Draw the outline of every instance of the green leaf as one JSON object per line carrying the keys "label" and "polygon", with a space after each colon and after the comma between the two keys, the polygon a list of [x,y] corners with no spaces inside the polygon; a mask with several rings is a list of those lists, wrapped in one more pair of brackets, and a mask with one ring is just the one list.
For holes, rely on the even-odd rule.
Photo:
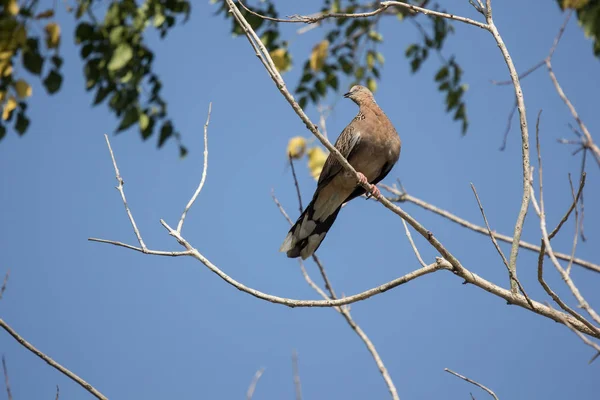
{"label": "green leaf", "polygon": [[75,33],[75,40],[77,44],[87,41],[91,40],[91,38],[94,33],[94,26],[86,22],[81,22],[77,27]]}
{"label": "green leaf", "polygon": [[116,26],[110,30],[109,36],[109,40],[111,44],[115,45],[120,43],[123,41],[123,37],[125,32],[125,27],[123,26]]}
{"label": "green leaf", "polygon": [[298,102],[298,103],[300,107],[300,108],[304,109],[308,100],[307,101],[307,97],[301,97]]}
{"label": "green leaf", "polygon": [[57,92],[60,88],[62,84],[63,78],[61,74],[56,70],[52,69],[43,81],[45,87],[49,94],[53,94]]}
{"label": "green leaf", "polygon": [[153,23],[154,25],[154,27],[160,27],[165,21],[165,15],[161,12],[156,14],[155,14]]}
{"label": "green leaf", "polygon": [[0,140],[1,140],[5,137],[6,131],[6,127],[2,124],[0,124]]}
{"label": "green leaf", "polygon": [[300,83],[304,83],[310,81],[313,77],[312,73],[308,72],[303,75],[300,81]]}
{"label": "green leaf", "polygon": [[171,121],[167,119],[163,124],[161,128],[160,133],[158,145],[159,148],[162,147],[168,138],[173,135],[173,126]]}
{"label": "green leaf", "polygon": [[188,152],[187,148],[181,145],[179,147],[180,155],[179,153],[180,159],[184,159],[187,156]]}
{"label": "green leaf", "polygon": [[447,67],[445,66],[444,66],[436,73],[435,78],[434,78],[436,82],[442,81],[443,80],[448,76],[449,72]]}
{"label": "green leaf", "polygon": [[76,11],[76,19],[78,19],[82,17],[83,15],[87,10],[90,4],[91,0],[80,0],[79,3],[78,7]]}
{"label": "green leaf", "polygon": [[60,69],[63,63],[63,59],[59,56],[57,55],[51,57],[51,61],[57,69]]}
{"label": "green leaf", "polygon": [[316,82],[316,89],[319,95],[323,97],[326,95],[327,85],[325,80],[321,80]]}
{"label": "green leaf", "polygon": [[23,64],[28,71],[34,74],[39,75],[41,74],[43,68],[44,58],[40,55],[38,51],[25,51],[23,54]]}
{"label": "green leaf", "polygon": [[93,104],[96,105],[100,103],[113,91],[112,87],[108,86],[109,87],[102,87],[102,86],[97,89]]}
{"label": "green leaf", "polygon": [[17,119],[15,123],[15,128],[19,135],[23,135],[25,133],[29,126],[30,122],[29,118],[26,117],[22,111],[20,111],[17,115]]}
{"label": "green leaf", "polygon": [[114,51],[111,59],[107,67],[109,71],[114,71],[118,70],[122,68],[132,59],[133,55],[133,51],[130,45],[126,43],[121,43],[123,44],[118,45]]}
{"label": "green leaf", "polygon": [[81,58],[85,59],[91,54],[95,47],[93,43],[87,43],[81,48],[80,52]]}
{"label": "green leaf", "polygon": [[337,91],[338,89],[338,84],[339,84],[337,76],[334,74],[330,74],[327,79],[327,83],[332,89]]}
{"label": "green leaf", "polygon": [[416,53],[419,48],[419,46],[418,45],[413,43],[414,44],[409,45],[406,50],[405,53],[406,57],[409,57]]}
{"label": "green leaf", "polygon": [[128,128],[139,120],[139,111],[137,107],[133,106],[128,108],[125,112],[125,114],[121,121],[117,129],[117,133],[127,129]]}
{"label": "green leaf", "polygon": [[422,62],[423,61],[419,58],[415,58],[411,61],[410,66],[411,64],[411,72],[415,72],[419,69]]}

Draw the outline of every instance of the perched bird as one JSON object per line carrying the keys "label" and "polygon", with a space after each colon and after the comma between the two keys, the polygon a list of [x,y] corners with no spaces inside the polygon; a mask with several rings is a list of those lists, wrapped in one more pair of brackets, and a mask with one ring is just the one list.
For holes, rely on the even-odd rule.
{"label": "perched bird", "polygon": [[[401,147],[401,141],[397,132],[391,122],[375,101],[370,89],[356,84],[343,96],[350,99],[359,106],[359,112],[349,125],[344,129],[336,141],[335,146],[359,174],[360,182],[373,184],[372,195],[378,199],[381,195],[375,185],[386,177],[399,158]],[[317,250],[336,218],[343,204],[365,193],[365,189],[357,181],[355,176],[347,173],[331,153],[324,164],[313,199],[289,231],[280,249],[291,258],[300,257],[305,260]]]}

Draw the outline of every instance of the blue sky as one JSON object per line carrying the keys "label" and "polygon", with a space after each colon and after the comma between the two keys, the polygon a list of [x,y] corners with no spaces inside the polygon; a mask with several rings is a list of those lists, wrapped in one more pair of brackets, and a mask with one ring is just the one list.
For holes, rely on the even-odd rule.
{"label": "blue sky", "polygon": [[[113,399],[167,399],[242,398],[257,368],[267,368],[255,392],[255,399],[294,398],[291,355],[297,349],[304,398],[388,398],[387,388],[363,344],[338,314],[328,309],[290,309],[253,298],[229,286],[193,259],[152,257],[86,240],[91,236],[136,243],[119,196],[103,134],[112,133],[117,123],[104,107],[91,108],[92,97],[83,91],[82,66],[71,38],[72,18],[59,6],[58,19],[62,23],[65,82],[60,93],[49,99],[36,84],[30,108],[33,124],[22,139],[11,133],[0,144],[0,272],[11,269],[10,282],[1,303],[3,319],[33,344]],[[297,263],[277,251],[289,227],[269,197],[272,188],[293,219],[298,213],[290,171],[286,168],[285,147],[290,137],[309,133],[272,83],[244,38],[232,39],[229,22],[215,16],[208,2],[195,3],[189,23],[174,30],[165,41],[152,40],[169,108],[191,154],[180,161],[174,141],[157,151],[154,138],[144,144],[135,130],[111,137],[130,204],[148,247],[161,250],[181,250],[158,222],[161,217],[174,226],[200,178],[202,167],[202,128],[209,102],[214,102],[209,138],[209,171],[205,188],[185,222],[183,235],[221,269],[246,285],[279,296],[304,299],[318,298],[302,278]],[[352,306],[352,315],[377,347],[402,399],[485,397],[478,389],[442,371],[445,366],[485,384],[505,399],[592,397],[600,392],[599,363],[586,364],[593,352],[565,327],[511,305],[445,272],[438,272]],[[413,25],[388,18],[381,23],[386,61],[376,98],[398,129],[403,141],[402,157],[384,183],[400,178],[410,193],[476,223],[482,222],[469,182],[476,186],[493,229],[511,234],[520,204],[521,168],[517,118],[505,152],[498,151],[513,99],[511,87],[492,87],[489,80],[507,78],[506,66],[490,34],[478,28],[458,24],[444,51],[456,55],[469,87],[466,97],[470,121],[469,133],[461,138],[459,125],[444,113],[443,101],[432,80],[438,65],[433,57],[417,75],[411,75],[403,50],[418,37]],[[419,267],[398,218],[376,202],[356,200],[343,210],[319,252],[337,292],[351,295],[388,281]],[[541,128],[548,224],[554,226],[570,203],[567,173],[578,174],[581,159],[555,139],[570,136],[570,114],[555,92],[545,71],[541,69],[522,84],[531,128],[538,110],[543,109]],[[495,1],[495,20],[519,71],[544,58],[564,18],[555,3]],[[553,60],[555,72],[592,134],[600,129],[597,110],[598,60],[592,57],[591,45],[572,19]],[[59,384],[62,398],[89,398],[89,394],[27,351],[6,334],[0,334],[0,346],[7,359],[14,399],[51,398]],[[413,205],[402,206],[430,230],[472,271],[506,288],[506,271],[488,238],[455,225]],[[597,262],[600,169],[589,159],[585,210],[587,242],[579,244],[577,256]],[[323,31],[295,36],[296,26],[285,26],[297,66],[283,77],[294,88],[303,62]],[[522,250],[518,265],[519,275],[530,296],[540,301],[550,301],[536,281],[536,254]],[[335,95],[328,100],[337,106],[328,121],[330,136],[335,137],[356,113],[356,105]],[[573,278],[590,303],[600,307],[599,276],[574,266]],[[530,209],[523,238],[536,244],[540,241],[539,220]],[[569,252],[574,228],[571,220],[553,242],[555,250]],[[318,0],[281,6],[283,15],[318,11]],[[571,305],[576,305],[549,262],[546,266],[548,281]],[[316,186],[305,167],[298,165],[299,181],[306,201]],[[442,3],[452,13],[479,18],[466,1]],[[425,262],[433,262],[436,252],[415,235]],[[316,267],[308,262],[309,273],[317,280]],[[314,107],[306,108],[310,118],[318,117]]]}

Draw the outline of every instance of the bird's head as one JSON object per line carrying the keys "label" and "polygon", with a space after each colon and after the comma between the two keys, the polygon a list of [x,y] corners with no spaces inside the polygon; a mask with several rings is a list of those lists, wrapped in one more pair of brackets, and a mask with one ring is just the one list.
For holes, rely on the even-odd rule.
{"label": "bird's head", "polygon": [[353,85],[348,93],[344,94],[344,97],[350,99],[358,105],[363,104],[367,102],[374,102],[374,98],[372,92],[368,88],[361,85]]}

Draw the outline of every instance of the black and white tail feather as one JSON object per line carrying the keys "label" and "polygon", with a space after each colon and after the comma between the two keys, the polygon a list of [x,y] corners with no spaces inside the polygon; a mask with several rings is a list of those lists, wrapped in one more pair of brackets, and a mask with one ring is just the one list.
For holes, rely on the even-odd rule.
{"label": "black and white tail feather", "polygon": [[317,192],[311,202],[303,212],[288,233],[280,249],[280,252],[286,252],[287,256],[291,258],[301,257],[303,260],[311,256],[318,248],[337,217],[342,205],[341,201],[338,205],[334,195],[327,203],[319,207],[318,213],[315,209],[315,205],[319,193]]}

